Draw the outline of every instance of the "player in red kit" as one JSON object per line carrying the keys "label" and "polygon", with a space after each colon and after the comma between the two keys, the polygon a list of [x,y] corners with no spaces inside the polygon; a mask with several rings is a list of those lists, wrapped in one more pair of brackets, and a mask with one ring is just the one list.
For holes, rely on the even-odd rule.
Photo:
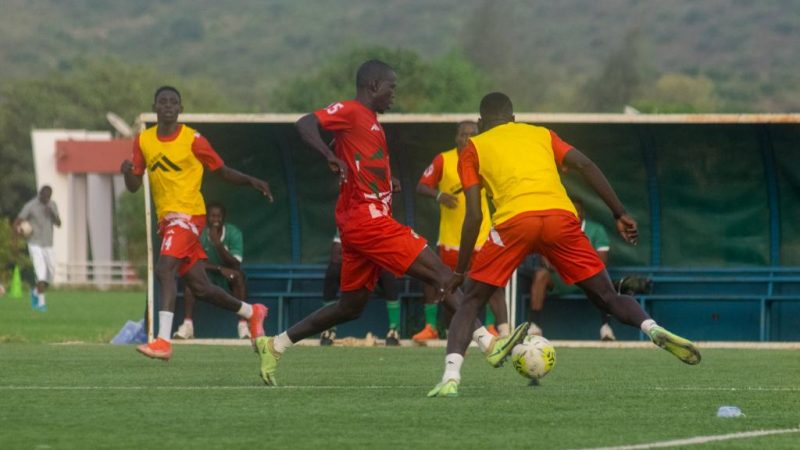
{"label": "player in red kit", "polygon": [[[276,385],[275,370],[282,353],[294,343],[328,329],[335,325],[358,318],[363,310],[383,268],[397,275],[408,274],[434,286],[441,293],[452,272],[427,245],[426,240],[392,218],[392,183],[389,154],[384,131],[376,116],[392,107],[398,76],[388,64],[375,60],[370,60],[361,65],[356,76],[356,96],[353,100],[338,102],[299,119],[296,124],[302,140],[325,156],[332,171],[340,176],[340,191],[335,212],[336,225],[340,231],[342,245],[341,300],[316,311],[278,336],[258,338],[256,342],[261,361],[261,376],[266,385]],[[493,365],[498,365],[527,330],[527,323],[521,326],[506,338],[495,338],[477,321],[473,327],[473,337]],[[334,132],[336,146],[332,152],[321,136],[320,128]],[[445,306],[454,311],[462,295],[458,292],[444,297]]]}

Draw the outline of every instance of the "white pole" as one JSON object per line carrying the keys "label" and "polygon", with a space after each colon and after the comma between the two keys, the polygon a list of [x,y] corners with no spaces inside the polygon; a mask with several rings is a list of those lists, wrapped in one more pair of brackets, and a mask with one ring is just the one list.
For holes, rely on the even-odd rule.
{"label": "white pole", "polygon": [[152,236],[151,214],[150,190],[149,177],[147,171],[145,171],[143,179],[145,210],[146,232],[147,260],[147,325],[148,343],[154,340],[154,276]]}
{"label": "white pole", "polygon": [[515,270],[505,289],[505,300],[508,313],[509,325],[512,329],[517,325],[516,319],[517,293],[517,271]]}

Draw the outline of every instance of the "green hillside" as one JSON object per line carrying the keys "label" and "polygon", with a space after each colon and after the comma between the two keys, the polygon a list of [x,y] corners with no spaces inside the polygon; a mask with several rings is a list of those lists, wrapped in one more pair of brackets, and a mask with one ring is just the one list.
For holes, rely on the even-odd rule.
{"label": "green hillside", "polygon": [[242,0],[238,1],[186,0],[155,1],[85,0],[58,1],[3,0],[0,21],[0,80],[34,77],[71,66],[76,58],[94,58],[115,55],[126,63],[150,67],[159,73],[214,80],[214,87],[242,110],[271,111],[270,95],[284,81],[313,72],[315,66],[347,50],[368,45],[412,49],[425,58],[438,58],[453,52],[462,53],[488,75],[494,87],[516,93],[527,110],[574,110],[592,109],[581,102],[581,90],[602,74],[614,51],[624,47],[626,36],[634,36],[638,50],[627,63],[641,71],[640,98],[666,74],[686,74],[690,84],[709,85],[715,101],[704,108],[725,111],[799,111],[800,99],[800,0],[770,0],[758,3],[745,0],[646,0],[562,0],[558,1],[414,0],[377,1],[373,0]]}

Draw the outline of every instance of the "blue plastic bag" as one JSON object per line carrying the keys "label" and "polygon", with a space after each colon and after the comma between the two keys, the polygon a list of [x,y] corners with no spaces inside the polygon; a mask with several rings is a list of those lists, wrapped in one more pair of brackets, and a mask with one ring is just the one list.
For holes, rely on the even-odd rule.
{"label": "blue plastic bag", "polygon": [[147,335],[144,326],[144,319],[137,322],[128,320],[118,333],[111,341],[112,344],[130,344],[145,343],[147,340]]}

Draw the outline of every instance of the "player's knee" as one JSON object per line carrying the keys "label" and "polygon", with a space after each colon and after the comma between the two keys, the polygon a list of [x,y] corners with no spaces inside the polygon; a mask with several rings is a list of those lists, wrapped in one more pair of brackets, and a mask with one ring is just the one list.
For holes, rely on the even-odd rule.
{"label": "player's knee", "polygon": [[365,306],[355,302],[345,302],[339,301],[338,306],[339,311],[342,318],[348,321],[358,319],[361,315]]}
{"label": "player's knee", "polygon": [[550,274],[548,270],[544,269],[538,269],[534,274],[534,282],[537,283],[547,283],[550,279]]}
{"label": "player's knee", "polygon": [[189,283],[189,287],[194,295],[199,298],[208,298],[211,294],[214,287],[211,283],[198,280],[195,280]]}

